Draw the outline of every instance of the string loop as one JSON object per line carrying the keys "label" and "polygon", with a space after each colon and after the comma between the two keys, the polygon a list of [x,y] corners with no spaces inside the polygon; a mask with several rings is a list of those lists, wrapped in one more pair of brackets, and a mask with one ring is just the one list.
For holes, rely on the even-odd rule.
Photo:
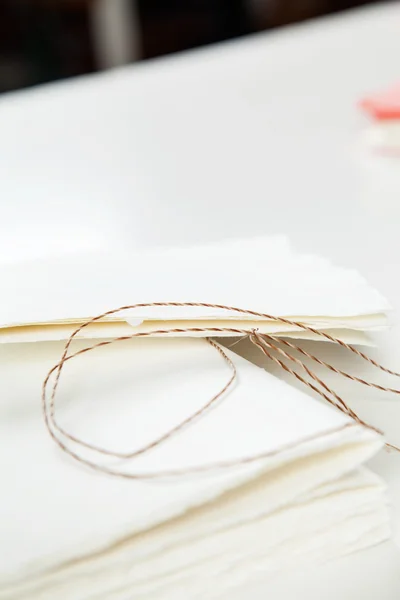
{"label": "string loop", "polygon": [[[259,312],[217,304],[199,303],[156,302],[129,305],[108,311],[81,324],[72,334],[66,343],[60,360],[48,373],[43,384],[42,395],[42,408],[45,425],[50,435],[59,447],[74,459],[91,468],[110,475],[131,479],[146,479],[167,476],[174,476],[206,471],[244,464],[259,460],[267,455],[250,456],[221,463],[167,471],[160,473],[133,473],[114,469],[86,458],[69,447],[70,443],[98,454],[125,460],[132,459],[142,455],[165,442],[185,427],[192,424],[220,400],[232,387],[237,377],[237,371],[234,363],[221,346],[209,336],[222,336],[227,333],[248,338],[265,356],[320,396],[326,401],[350,417],[354,422],[382,434],[378,429],[362,420],[335,391],[331,388],[300,359],[289,352],[292,350],[338,375],[357,383],[386,392],[400,394],[400,390],[383,386],[352,375],[335,367],[312,354],[290,341],[273,336],[259,333],[258,328],[210,327],[166,328],[143,332],[138,332],[108,340],[104,340],[70,354],[69,350],[73,341],[82,330],[90,324],[124,311],[150,307],[199,307],[226,310],[235,313],[288,325],[311,333],[339,345],[375,367],[392,376],[400,377],[400,374],[384,367],[353,346],[325,332],[316,329],[304,323]],[[138,337],[177,335],[190,333],[195,334],[201,333],[209,344],[216,350],[229,366],[231,373],[223,387],[209,399],[200,408],[154,440],[138,449],[127,452],[117,452],[91,444],[71,434],[59,425],[56,418],[56,395],[62,371],[66,362],[94,349]],[[286,363],[283,359],[300,368],[311,380],[307,379]],[[387,447],[400,451],[399,447],[386,442]],[[54,381],[49,394],[47,389],[54,374]]]}

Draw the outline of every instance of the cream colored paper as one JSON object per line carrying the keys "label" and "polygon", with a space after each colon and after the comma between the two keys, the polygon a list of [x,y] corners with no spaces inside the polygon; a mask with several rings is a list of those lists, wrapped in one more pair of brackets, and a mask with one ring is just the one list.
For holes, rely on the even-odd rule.
{"label": "cream colored paper", "polygon": [[[3,283],[3,293],[0,314],[0,342],[57,339],[68,336],[82,321],[111,309],[130,304],[160,302],[200,302],[233,306],[301,321],[323,331],[334,329],[344,330],[350,341],[362,339],[358,332],[378,329],[386,324],[386,313],[390,308],[386,300],[355,271],[334,266],[322,258],[292,252],[286,239],[280,236],[250,240],[234,240],[210,246],[161,250],[124,255],[85,254],[0,266],[0,277]],[[263,331],[280,335],[295,335],[298,329],[263,318],[254,319],[229,310],[201,307],[170,307],[147,307],[110,316],[90,328],[81,336],[88,337],[113,337],[115,331],[109,322],[116,323],[116,330],[125,332],[127,323],[147,331],[156,329],[165,320],[169,326],[190,327],[225,326],[233,322],[239,327],[256,325]]]}
{"label": "cream colored paper", "polygon": [[[63,598],[85,597],[106,598],[148,597],[157,600],[168,598],[186,598],[189,590],[194,598],[212,597],[262,575],[264,580],[275,573],[312,562],[316,565],[331,559],[382,541],[388,537],[387,509],[382,501],[383,487],[379,480],[364,470],[358,470],[343,477],[333,483],[323,485],[300,498],[294,503],[268,514],[260,512],[260,504],[263,500],[261,481],[248,487],[247,496],[252,489],[253,514],[247,509],[247,517],[240,505],[241,490],[234,491],[211,504],[190,512],[172,521],[141,535],[134,536],[97,554],[37,578],[35,582],[14,588],[9,598],[17,598],[24,594],[45,600],[51,598],[52,593],[62,593]],[[235,510],[236,523],[226,528],[226,513]]]}
{"label": "cream colored paper", "polygon": [[[49,324],[0,328],[0,343],[23,343],[47,341],[58,341],[68,339],[77,328],[80,323],[70,324]],[[127,322],[120,321],[93,323],[82,329],[77,335],[77,339],[109,339],[129,335],[135,332],[150,332],[167,327],[182,327],[182,321],[168,321],[167,325],[164,321],[145,321],[136,326],[134,320]],[[324,338],[316,334],[306,331],[294,331],[288,326],[281,326],[277,332],[275,324],[243,321],[235,321],[235,327],[246,328],[253,325],[261,333],[272,334],[282,337],[301,339],[313,339],[319,341]],[[350,344],[367,345],[373,345],[372,341],[364,331],[352,329],[335,328],[332,323],[330,327],[325,326],[320,330],[332,334],[339,339]],[[215,326],[214,321],[202,321],[185,321],[184,327],[208,327]],[[203,337],[190,331],[181,333],[179,337]],[[219,321],[217,325],[230,327],[232,325],[230,321]],[[225,332],[223,337],[235,337],[234,333]],[[176,337],[176,334],[172,333],[168,337]],[[155,338],[161,336],[154,333]]]}
{"label": "cream colored paper", "polygon": [[[249,547],[234,531],[244,525],[247,538],[254,540],[257,559],[268,564],[270,551],[263,544],[263,519],[294,504],[318,498],[319,488],[331,482],[338,493],[349,488],[333,482],[352,472],[380,448],[383,442],[376,434],[350,422],[346,416],[319,403],[230,352],[238,368],[238,384],[208,415],[161,447],[124,467],[136,472],[192,466],[257,454],[273,453],[256,462],[213,473],[161,481],[125,481],[90,472],[61,453],[46,433],[39,410],[40,385],[47,369],[57,360],[62,344],[21,344],[0,346],[0,435],[2,439],[0,462],[4,489],[0,506],[1,539],[0,599],[53,598],[66,585],[65,600],[113,596],[126,582],[134,598],[144,584],[143,593],[165,600],[164,585],[173,591],[183,583],[160,579],[160,589],[156,585],[157,553],[178,543],[187,563],[183,576],[203,578],[199,552],[209,552],[201,539],[231,532],[220,547],[233,549],[220,564],[221,574]],[[225,361],[202,339],[151,339],[128,341],[89,353],[66,364],[59,391],[60,423],[91,442],[122,450],[137,447],[158,435],[200,406],[223,385],[230,373]],[[361,527],[353,529],[355,546],[368,544],[368,531],[375,526],[381,532],[372,539],[376,542],[388,535],[387,518],[380,484],[373,485],[375,491],[362,496],[368,511]],[[332,527],[353,517],[358,505],[350,494],[332,522]],[[325,532],[321,518],[320,529],[299,531],[291,557],[301,550],[301,536],[323,536]],[[352,546],[332,533],[337,554]],[[179,568],[179,558],[167,552],[168,571]],[[113,551],[132,537],[133,544],[121,555]],[[189,520],[187,526],[174,526],[174,519],[186,515]],[[127,580],[124,557],[134,569]],[[260,519],[260,538],[250,524]],[[321,552],[329,546],[329,536],[321,540]],[[203,518],[195,509],[205,506]],[[278,527],[276,542],[283,539]],[[272,530],[267,522],[265,533]],[[311,435],[317,438],[302,442]]]}

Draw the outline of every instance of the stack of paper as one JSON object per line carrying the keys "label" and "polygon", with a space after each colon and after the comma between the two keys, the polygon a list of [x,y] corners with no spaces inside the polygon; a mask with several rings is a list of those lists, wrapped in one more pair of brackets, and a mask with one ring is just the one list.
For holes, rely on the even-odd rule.
{"label": "stack of paper", "polygon": [[[285,238],[278,237],[127,255],[80,255],[1,266],[2,298],[0,313],[0,469],[2,476],[2,499],[0,503],[0,600],[100,600],[213,598],[250,578],[265,577],[295,565],[326,560],[380,542],[390,535],[383,484],[361,466],[384,444],[379,435],[281,381],[241,357],[227,351],[238,370],[235,384],[204,414],[163,443],[132,461],[101,455],[62,436],[63,443],[81,458],[125,474],[125,479],[94,471],[63,453],[46,431],[40,409],[41,384],[47,372],[61,357],[65,340],[80,323],[105,311],[130,304],[164,302],[217,304],[251,310],[271,316],[241,314],[230,309],[199,306],[147,306],[111,315],[81,330],[81,338],[104,338],[163,328],[200,328],[203,337],[210,327],[229,327],[299,337],[312,334],[271,317],[284,316],[351,341],[366,342],[365,332],[386,325],[387,302],[355,272],[335,267],[319,257],[294,254]],[[227,382],[232,374],[226,361],[204,338],[191,336],[133,338],[98,348],[66,362],[56,397],[56,419],[61,428],[95,446],[126,454],[152,442],[205,405]],[[88,339],[74,339],[71,351],[86,347]]]}
{"label": "stack of paper", "polygon": [[[3,344],[0,348],[0,415],[2,498],[0,505],[0,598],[55,600],[199,599],[218,598],[231,587],[259,576],[266,577],[296,564],[322,561],[383,541],[389,534],[383,486],[378,479],[360,466],[383,445],[379,436],[228,351],[238,370],[238,383],[208,414],[161,446],[133,461],[110,460],[103,463],[129,473],[142,474],[223,463],[220,468],[191,475],[139,480],[124,480],[90,471],[63,454],[46,433],[39,410],[39,388],[45,372],[56,362],[63,345],[59,343]],[[61,378],[58,401],[60,425],[86,441],[118,451],[128,451],[151,441],[200,407],[224,385],[230,374],[227,364],[204,339],[134,339],[92,351],[68,362]],[[73,349],[86,345],[84,341],[77,341]],[[82,456],[94,458],[88,450]],[[247,457],[249,462],[233,464]]]}
{"label": "stack of paper", "polygon": [[[59,258],[0,265],[0,278],[2,282],[2,304],[0,314],[0,342],[13,342],[67,339],[81,322],[109,310],[136,303],[173,302],[192,302],[225,305],[300,321],[322,331],[335,330],[335,335],[352,343],[369,343],[364,332],[383,327],[386,323],[386,313],[390,308],[386,300],[355,271],[334,266],[320,257],[293,253],[285,237],[276,237],[233,241],[201,247],[170,249],[132,254],[91,254],[69,255]],[[129,335],[133,331],[152,331],[165,327],[165,320],[170,328],[216,327],[256,328],[262,333],[300,337],[316,337],[312,333],[269,318],[257,317],[219,308],[158,306],[146,307],[109,316],[83,329],[78,336],[89,338]]]}

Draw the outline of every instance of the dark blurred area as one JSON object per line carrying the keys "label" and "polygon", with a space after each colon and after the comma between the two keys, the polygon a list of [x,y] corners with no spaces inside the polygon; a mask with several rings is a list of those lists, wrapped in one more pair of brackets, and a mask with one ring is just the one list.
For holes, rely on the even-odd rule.
{"label": "dark blurred area", "polygon": [[370,2],[357,0],[0,0],[0,92],[12,90],[92,72],[238,37],[257,31],[266,30],[352,8]]}

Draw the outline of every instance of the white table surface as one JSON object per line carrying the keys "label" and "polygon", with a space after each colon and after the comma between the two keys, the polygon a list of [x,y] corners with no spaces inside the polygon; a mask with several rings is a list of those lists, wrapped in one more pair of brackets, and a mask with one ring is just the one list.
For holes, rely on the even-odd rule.
{"label": "white table surface", "polygon": [[[389,298],[395,309],[393,330],[379,337],[376,357],[400,370],[400,236],[400,160],[374,157],[360,140],[366,122],[354,105],[363,94],[391,84],[400,79],[400,4],[392,3],[234,42],[94,76],[0,97],[0,260],[10,260],[91,247],[139,246],[191,243],[227,237],[287,233],[297,248],[326,255],[341,264],[356,267]],[[253,599],[330,599],[397,600],[400,595],[400,550],[392,542],[320,569],[317,574],[298,573],[285,580],[257,584],[253,589],[238,591],[237,600],[250,594]],[[400,443],[400,400],[345,385],[346,396],[364,415],[386,431],[392,440]],[[400,546],[400,456],[381,454],[371,464],[388,482],[393,511],[396,544]],[[352,371],[365,374],[367,367],[351,362]],[[350,360],[335,353],[336,363]],[[338,352],[326,347],[325,354]]]}

